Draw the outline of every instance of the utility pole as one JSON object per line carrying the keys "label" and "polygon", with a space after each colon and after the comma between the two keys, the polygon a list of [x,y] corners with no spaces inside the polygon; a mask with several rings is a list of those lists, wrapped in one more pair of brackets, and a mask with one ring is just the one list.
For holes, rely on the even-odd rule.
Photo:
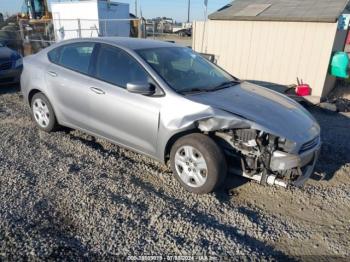
{"label": "utility pole", "polygon": [[208,0],[204,0],[204,20],[207,21],[208,15]]}
{"label": "utility pole", "polygon": [[138,11],[138,2],[139,1],[135,0],[135,16],[138,17],[138,13],[137,15]]}
{"label": "utility pole", "polygon": [[187,22],[190,23],[190,14],[191,4],[191,0],[188,0],[188,17]]}
{"label": "utility pole", "polygon": [[205,50],[204,52],[204,44],[205,38],[206,28],[208,13],[208,0],[204,0],[204,23],[203,27],[202,42],[201,52],[204,53],[207,51]]}

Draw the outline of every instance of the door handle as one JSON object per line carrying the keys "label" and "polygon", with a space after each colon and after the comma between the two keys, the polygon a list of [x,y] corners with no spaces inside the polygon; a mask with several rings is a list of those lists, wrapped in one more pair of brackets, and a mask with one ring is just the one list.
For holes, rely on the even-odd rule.
{"label": "door handle", "polygon": [[53,72],[54,71],[49,71],[47,72],[50,76],[55,77],[57,77],[57,73]]}
{"label": "door handle", "polygon": [[92,87],[90,87],[90,90],[97,94],[102,95],[106,93],[102,90],[98,88]]}

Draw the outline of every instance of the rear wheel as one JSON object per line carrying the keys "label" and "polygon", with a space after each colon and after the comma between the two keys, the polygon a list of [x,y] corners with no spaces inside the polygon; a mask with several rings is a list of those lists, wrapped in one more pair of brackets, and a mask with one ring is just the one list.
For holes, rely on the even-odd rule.
{"label": "rear wheel", "polygon": [[208,136],[201,134],[190,134],[179,139],[172,148],[170,156],[172,169],[177,179],[187,191],[198,194],[205,194],[213,191],[222,184],[227,174],[227,164],[223,153],[219,146]]}
{"label": "rear wheel", "polygon": [[51,132],[55,130],[58,126],[54,111],[49,101],[45,95],[41,93],[38,93],[33,96],[31,104],[32,114],[34,120],[38,127],[44,131],[49,132]]}

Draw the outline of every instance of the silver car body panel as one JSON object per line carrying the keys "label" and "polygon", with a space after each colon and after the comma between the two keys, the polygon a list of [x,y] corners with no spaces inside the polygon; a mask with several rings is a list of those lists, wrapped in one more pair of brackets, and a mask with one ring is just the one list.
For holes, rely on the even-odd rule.
{"label": "silver car body panel", "polygon": [[[175,44],[157,41],[125,38],[93,38],[63,41],[24,59],[24,69],[21,79],[21,87],[25,100],[29,103],[29,95],[32,90],[39,90],[45,94],[51,102],[60,124],[79,129],[96,136],[102,137],[112,142],[145,154],[162,162],[166,161],[167,146],[172,137],[193,130],[205,132],[232,129],[249,128],[266,132],[276,136],[285,138],[295,143],[293,150],[290,154],[300,157],[298,153],[303,145],[320,134],[320,127],[312,116],[301,105],[289,98],[274,91],[247,82],[243,82],[230,88],[208,93],[203,93],[184,96],[175,92],[134,50],[141,49],[163,47],[176,47]],[[103,43],[115,46],[124,50],[138,61],[154,80],[163,94],[162,96],[146,96],[130,93],[126,90],[96,79],[59,66],[48,61],[47,52],[59,46],[83,41]],[[103,95],[92,92],[91,88],[97,88],[103,90]],[[311,154],[315,154],[321,144],[320,140],[318,145],[311,150]],[[273,158],[274,165],[280,165],[278,158]],[[52,73],[58,74],[53,78]]]}
{"label": "silver car body panel", "polygon": [[308,111],[295,101],[281,94],[266,88],[248,82],[244,82],[239,85],[212,93],[205,93],[187,97],[193,101],[210,105],[214,108],[220,109],[242,119],[243,118],[250,123],[250,128],[264,131],[290,140],[296,142],[295,152],[298,152],[302,144],[316,137],[320,132],[320,128],[316,121]]}

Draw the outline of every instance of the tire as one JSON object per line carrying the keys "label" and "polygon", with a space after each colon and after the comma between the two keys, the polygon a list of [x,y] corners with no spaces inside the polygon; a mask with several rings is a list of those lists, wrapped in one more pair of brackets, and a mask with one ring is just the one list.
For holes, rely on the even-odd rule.
{"label": "tire", "polygon": [[51,104],[46,96],[42,93],[38,93],[33,96],[33,97],[31,101],[31,111],[32,117],[37,126],[42,130],[46,132],[50,132],[55,131],[58,127],[58,125],[56,117],[53,109]]}
{"label": "tire", "polygon": [[216,189],[224,182],[227,174],[227,165],[225,157],[220,147],[209,137],[203,134],[196,134],[198,133],[185,136],[176,141],[171,150],[170,156],[171,166],[176,178],[187,191],[197,194],[205,194],[213,192]]}

